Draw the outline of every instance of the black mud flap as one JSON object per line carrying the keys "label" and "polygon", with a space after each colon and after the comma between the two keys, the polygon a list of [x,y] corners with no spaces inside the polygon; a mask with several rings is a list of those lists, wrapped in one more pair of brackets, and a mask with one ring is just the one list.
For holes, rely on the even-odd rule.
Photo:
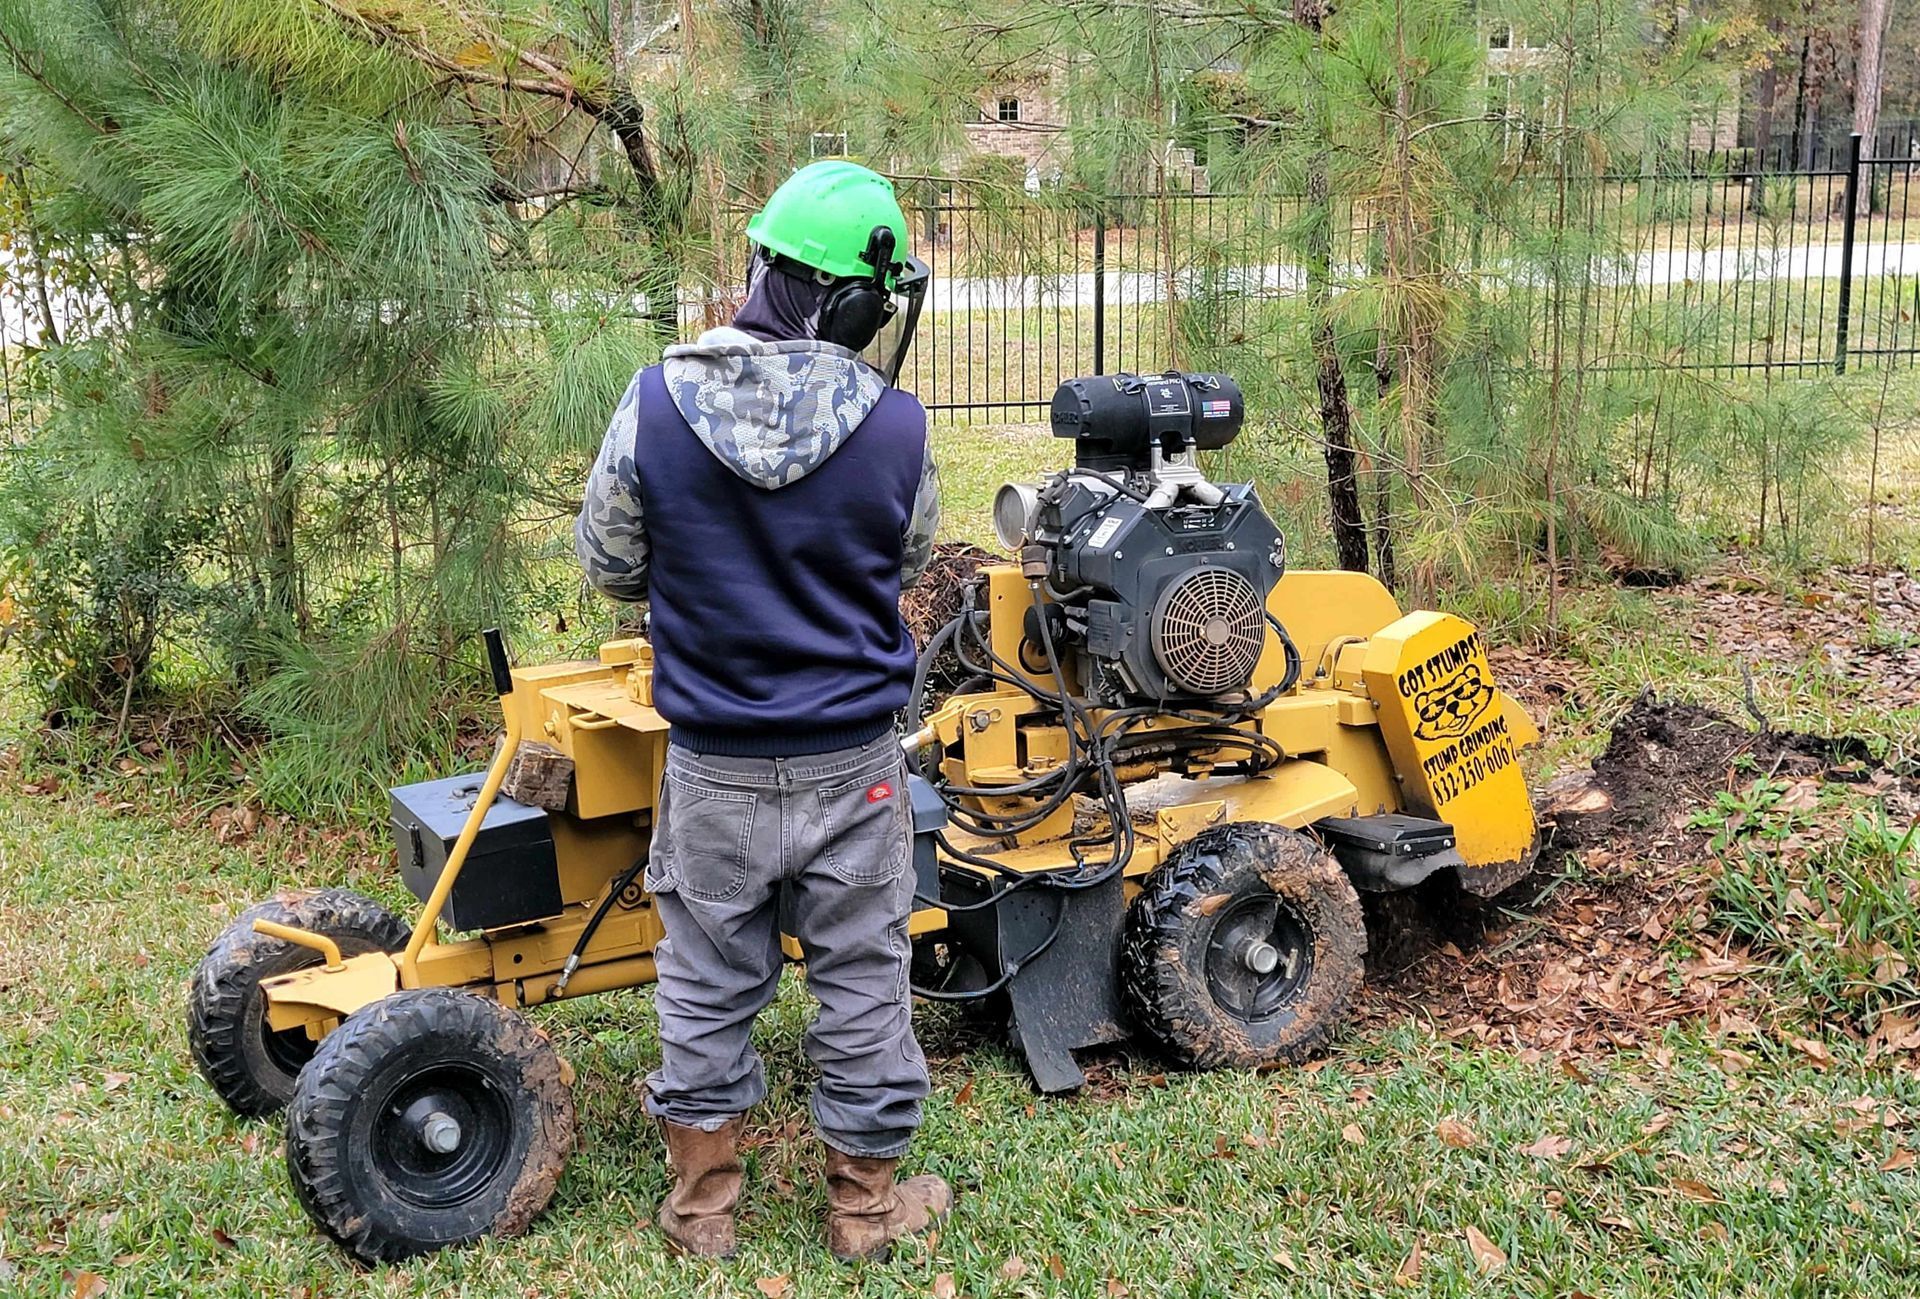
{"label": "black mud flap", "polygon": [[[1117,962],[1125,913],[1122,880],[1118,875],[1095,887],[1071,891],[1034,886],[1015,889],[994,906],[950,913],[949,934],[962,954],[972,958],[987,985],[1014,971],[1007,985],[1012,1043],[1022,1052],[1037,1087],[1047,1093],[1075,1090],[1086,1080],[1072,1054],[1074,1050],[1121,1041],[1127,1037],[1118,998]],[[957,905],[982,901],[998,886],[972,872],[947,867],[941,871],[942,899]]]}

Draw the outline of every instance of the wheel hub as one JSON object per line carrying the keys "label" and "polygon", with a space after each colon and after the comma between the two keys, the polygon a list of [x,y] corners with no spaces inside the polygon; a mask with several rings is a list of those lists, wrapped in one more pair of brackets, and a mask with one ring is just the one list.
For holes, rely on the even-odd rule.
{"label": "wheel hub", "polygon": [[1206,951],[1206,975],[1210,994],[1225,1012],[1245,1022],[1261,1021],[1281,1011],[1307,983],[1312,963],[1312,931],[1283,899],[1270,894],[1246,896],[1232,903],[1219,915]]}
{"label": "wheel hub", "polygon": [[1280,953],[1271,943],[1264,940],[1255,940],[1247,945],[1243,953],[1243,959],[1248,969],[1257,975],[1265,975],[1270,973],[1280,965]]}
{"label": "wheel hub", "polygon": [[436,1110],[428,1116],[421,1130],[421,1143],[431,1152],[443,1155],[450,1154],[458,1149],[463,1134],[459,1121],[443,1111]]}
{"label": "wheel hub", "polygon": [[482,1071],[460,1065],[442,1064],[420,1070],[394,1088],[379,1113],[373,1145],[375,1164],[391,1186],[402,1196],[426,1207],[443,1208],[483,1192],[512,1151],[513,1120],[503,1094]]}

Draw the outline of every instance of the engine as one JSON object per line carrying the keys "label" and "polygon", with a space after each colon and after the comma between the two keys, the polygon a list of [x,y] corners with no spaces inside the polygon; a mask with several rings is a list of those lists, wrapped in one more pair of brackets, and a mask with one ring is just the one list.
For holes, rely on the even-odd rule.
{"label": "engine", "polygon": [[995,500],[995,527],[1003,544],[1019,550],[1029,578],[1044,578],[1051,602],[1028,614],[1027,644],[1043,645],[1050,639],[1063,659],[1072,659],[1086,697],[1106,706],[1228,700],[1245,695],[1267,641],[1267,597],[1286,567],[1283,539],[1247,484],[1216,485],[1197,466],[1197,452],[1225,447],[1238,433],[1245,414],[1239,386],[1221,374],[1171,372],[1152,376],[1116,375],[1069,380],[1057,390],[1050,409],[1053,433],[1076,442],[1076,464],[1036,485],[1007,484]]}

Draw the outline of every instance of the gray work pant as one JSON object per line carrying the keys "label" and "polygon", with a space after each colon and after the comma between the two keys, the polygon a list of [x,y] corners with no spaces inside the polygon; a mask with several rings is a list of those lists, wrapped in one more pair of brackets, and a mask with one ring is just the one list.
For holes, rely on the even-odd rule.
{"label": "gray work pant", "polygon": [[848,1155],[889,1158],[903,1153],[919,1123],[929,1085],[925,1061],[911,1027],[907,921],[912,908],[911,823],[905,768],[898,741],[890,734],[862,747],[794,758],[741,758],[693,753],[670,743],[646,881],[666,932],[655,953],[662,1064],[647,1080],[647,1112],[676,1124],[713,1130],[764,1098],[767,1089],[761,1060],[749,1040],[753,1022],[775,995],[782,967],[778,906],[782,883],[792,891],[794,936],[804,951],[807,984],[820,1005],[804,1044],[820,1075],[810,1105],[821,1139]]}

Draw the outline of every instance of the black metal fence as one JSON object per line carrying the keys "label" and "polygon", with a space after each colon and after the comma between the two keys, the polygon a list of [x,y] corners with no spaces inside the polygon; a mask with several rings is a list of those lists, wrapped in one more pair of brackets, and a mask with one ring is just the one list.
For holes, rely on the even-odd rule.
{"label": "black metal fence", "polygon": [[[1778,148],[1655,156],[1563,189],[1552,175],[1524,169],[1488,196],[1454,196],[1446,261],[1430,270],[1450,288],[1503,315],[1513,363],[1544,367],[1548,319],[1577,322],[1580,365],[1597,368],[1673,367],[1716,371],[1841,372],[1858,366],[1912,364],[1920,354],[1920,136],[1909,131],[1903,148],[1864,156],[1858,138],[1832,150],[1784,140]],[[966,418],[1033,419],[1061,380],[1081,374],[1221,363],[1284,374],[1300,366],[1307,301],[1306,202],[1299,194],[1156,193],[1096,197],[1052,192],[1014,196],[957,185],[907,191],[918,251],[934,265],[934,283],[903,381],[933,409]],[[0,252],[0,425],[17,432],[35,400],[31,353],[58,336],[80,336],[105,315],[108,293],[73,273],[48,274],[51,251],[17,238]],[[1335,297],[1377,286],[1384,255],[1376,209],[1339,198],[1331,210],[1329,280]],[[728,297],[725,287],[688,287],[680,316],[690,333]]]}
{"label": "black metal fence", "polygon": [[[1649,161],[1644,168],[1578,179],[1569,199],[1549,174],[1522,175],[1485,213],[1466,213],[1438,279],[1506,316],[1517,364],[1544,364],[1549,313],[1558,295],[1581,338],[1581,363],[1590,367],[1842,373],[1865,364],[1912,364],[1920,353],[1920,142],[1909,156],[1866,157],[1855,139],[1838,151],[1816,150],[1811,167],[1795,170],[1797,143],[1765,155],[1753,150],[1711,151]],[[1231,357],[1244,365],[1298,366],[1306,317],[1305,200],[1292,194],[1183,193],[1121,196],[1094,203],[995,203],[948,194],[917,209],[921,251],[935,267],[934,290],[904,379],[931,408],[975,416],[1032,418],[1060,380],[1080,374],[1155,369]],[[1337,199],[1331,217],[1331,293],[1364,290],[1383,268],[1377,211]]]}

